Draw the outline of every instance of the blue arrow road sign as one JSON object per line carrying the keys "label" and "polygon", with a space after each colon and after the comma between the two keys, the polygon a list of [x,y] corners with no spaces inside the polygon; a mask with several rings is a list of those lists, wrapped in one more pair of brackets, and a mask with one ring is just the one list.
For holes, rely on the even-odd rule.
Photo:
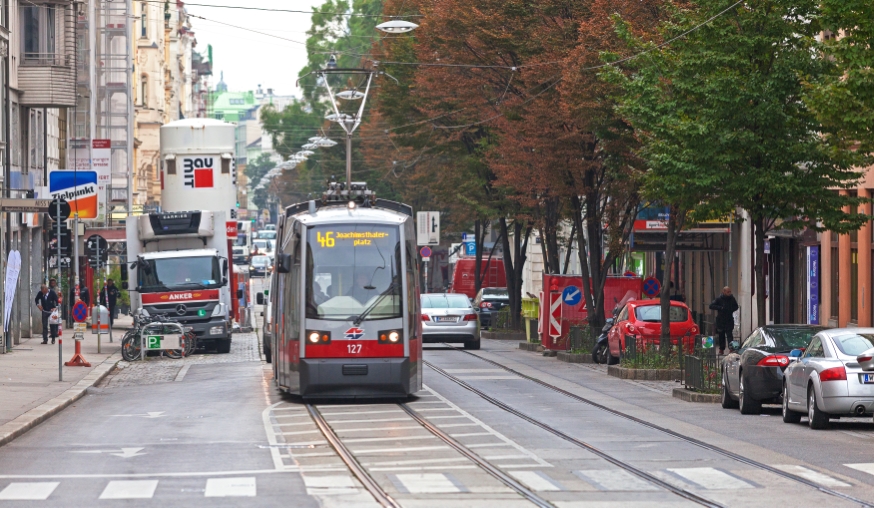
{"label": "blue arrow road sign", "polygon": [[581,300],[581,289],[578,287],[572,285],[565,288],[562,293],[562,303],[569,305],[577,305]]}

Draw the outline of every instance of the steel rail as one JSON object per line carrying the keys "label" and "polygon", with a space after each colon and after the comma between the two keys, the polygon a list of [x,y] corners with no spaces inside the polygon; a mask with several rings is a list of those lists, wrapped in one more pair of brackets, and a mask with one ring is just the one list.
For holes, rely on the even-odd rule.
{"label": "steel rail", "polygon": [[401,508],[401,505],[386,492],[369,474],[358,462],[330,427],[317,408],[307,403],[306,407],[310,415],[331,446],[332,446],[341,459],[378,503],[385,508]]}
{"label": "steel rail", "polygon": [[429,362],[423,360],[424,364],[443,376],[505,411],[518,417],[550,433],[592,453],[618,467],[652,484],[697,504],[711,508],[722,508],[722,505],[698,495],[685,489],[679,488],[611,455],[588,443],[575,438],[548,425],[494,398]]}
{"label": "steel rail", "polygon": [[500,363],[445,343],[445,345],[453,349],[468,354],[488,363],[546,388],[614,415],[668,435],[701,448],[724,456],[739,462],[764,470],[789,480],[803,484],[825,494],[846,500],[867,508],[874,508],[874,504],[835,490],[825,487],[807,479],[743,456],[730,451],[644,420],[585,398],[546,382],[525,374]]}
{"label": "steel rail", "polygon": [[425,419],[414,410],[404,403],[399,403],[399,406],[412,418],[430,432],[490,474],[498,480],[514,490],[526,499],[536,505],[542,508],[555,508],[555,505],[544,499],[517,481],[474,453],[469,449]]}

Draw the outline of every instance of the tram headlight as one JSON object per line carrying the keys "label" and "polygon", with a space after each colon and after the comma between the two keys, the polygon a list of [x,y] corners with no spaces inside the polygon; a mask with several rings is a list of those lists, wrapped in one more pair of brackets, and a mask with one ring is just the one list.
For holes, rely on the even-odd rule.
{"label": "tram headlight", "polygon": [[381,344],[394,344],[401,343],[403,337],[400,331],[396,330],[387,330],[378,332],[378,342]]}
{"label": "tram headlight", "polygon": [[331,341],[330,333],[329,332],[314,330],[308,330],[306,333],[306,337],[307,341],[310,345],[321,344],[329,344]]}

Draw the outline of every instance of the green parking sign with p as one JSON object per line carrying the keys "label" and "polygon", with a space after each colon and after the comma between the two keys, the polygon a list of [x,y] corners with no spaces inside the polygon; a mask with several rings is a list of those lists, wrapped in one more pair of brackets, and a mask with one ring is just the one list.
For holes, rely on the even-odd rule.
{"label": "green parking sign with p", "polygon": [[182,336],[178,334],[166,334],[164,335],[146,335],[145,339],[146,349],[148,350],[171,349],[182,349]]}
{"label": "green parking sign with p", "polygon": [[147,343],[147,349],[161,349],[161,344],[163,337],[156,335],[147,336],[146,345]]}

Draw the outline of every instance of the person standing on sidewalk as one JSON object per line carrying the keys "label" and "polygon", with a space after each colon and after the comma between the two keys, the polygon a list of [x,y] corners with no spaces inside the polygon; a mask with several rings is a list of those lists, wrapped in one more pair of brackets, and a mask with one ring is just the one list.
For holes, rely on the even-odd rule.
{"label": "person standing on sidewalk", "polygon": [[731,340],[734,327],[734,320],[733,313],[739,309],[739,306],[731,291],[730,287],[727,286],[722,289],[722,294],[718,297],[710,304],[709,309],[717,311],[716,324],[719,346],[719,354],[723,356],[727,338]]}
{"label": "person standing on sidewalk", "polygon": [[114,285],[114,281],[111,279],[107,279],[104,288],[100,292],[100,304],[108,307],[109,313],[110,326],[114,325],[114,316],[119,294],[118,288]]}
{"label": "person standing on sidewalk", "polygon": [[53,345],[58,335],[58,324],[48,324],[52,311],[58,307],[58,300],[57,295],[54,291],[50,291],[46,285],[42,284],[40,290],[35,299],[35,303],[41,312],[43,330],[42,328],[43,339],[42,344],[47,344],[49,332],[50,330],[52,343]]}

